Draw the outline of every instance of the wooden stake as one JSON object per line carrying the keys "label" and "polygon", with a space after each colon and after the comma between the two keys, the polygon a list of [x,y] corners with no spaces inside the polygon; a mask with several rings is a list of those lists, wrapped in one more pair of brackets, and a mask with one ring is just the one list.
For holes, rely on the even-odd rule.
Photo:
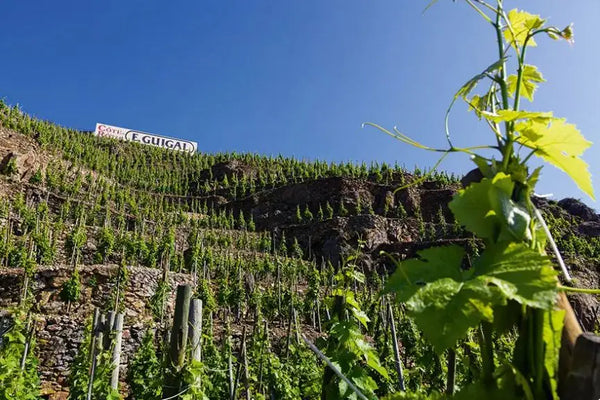
{"label": "wooden stake", "polygon": [[403,372],[399,351],[395,323],[393,314],[393,310],[390,303],[388,301],[388,313],[390,325],[392,336],[392,342],[393,346],[395,363],[396,371],[398,375],[399,383],[400,390],[405,391],[405,386]]}
{"label": "wooden stake", "polygon": [[456,353],[454,349],[449,349],[447,363],[448,361],[448,372],[447,379],[446,394],[453,396],[455,388],[456,372]]}
{"label": "wooden stake", "polygon": [[114,317],[114,324],[112,328],[115,336],[113,349],[112,356],[112,365],[111,384],[111,388],[118,390],[119,379],[120,361],[121,354],[122,336],[123,324],[124,316],[121,312]]}
{"label": "wooden stake", "polygon": [[26,362],[28,354],[30,347],[31,340],[34,334],[35,330],[35,326],[32,322],[28,316],[27,331],[27,335],[23,353],[20,366],[21,371],[25,371]]}
{"label": "wooden stake", "polygon": [[[168,366],[175,371],[179,371],[183,366],[185,361],[186,349],[188,342],[188,334],[189,330],[188,323],[189,318],[192,289],[190,285],[179,285],[177,289],[174,322],[171,331],[169,343],[170,345],[168,355]],[[177,374],[171,373],[165,380],[163,388],[163,394],[165,397],[176,396],[180,389],[181,382],[177,378]]]}
{"label": "wooden stake", "polygon": [[322,326],[320,312],[320,308],[319,299],[317,298],[316,300],[315,298],[316,308],[317,326],[318,332],[321,333],[322,331]]}
{"label": "wooden stake", "polygon": [[189,328],[189,334],[191,349],[191,359],[197,361],[201,361],[201,348],[202,326],[202,321],[203,305],[202,300],[198,299],[193,299],[190,305]]}
{"label": "wooden stake", "polygon": [[95,308],[92,329],[92,335],[89,349],[89,353],[91,364],[89,372],[89,380],[88,384],[86,400],[92,400],[92,390],[94,378],[97,359],[96,358],[96,351],[98,347],[97,344],[102,342],[101,332],[102,318],[99,308]]}
{"label": "wooden stake", "polygon": [[294,309],[292,304],[290,307],[290,315],[288,323],[287,337],[286,342],[286,349],[285,358],[287,359],[289,355],[290,340],[291,336],[292,325],[294,321]]}
{"label": "wooden stake", "polygon": [[242,340],[242,355],[244,366],[244,381],[246,396],[246,400],[251,400],[250,392],[249,379],[248,361],[247,354],[246,337],[245,332],[246,334],[245,327],[244,328],[244,332]]}
{"label": "wooden stake", "polygon": [[105,318],[105,322],[102,328],[103,332],[103,339],[102,350],[108,350],[111,348],[112,340],[112,332],[115,322],[116,315],[114,311],[109,311]]}
{"label": "wooden stake", "polygon": [[[236,375],[230,400],[235,400],[235,397],[237,393],[237,389],[241,378],[241,372],[243,365],[242,359],[238,364]],[[241,346],[240,351],[240,355],[243,359],[245,350],[244,351],[245,346],[246,332],[246,326],[244,325],[242,333],[242,337],[240,345]]]}
{"label": "wooden stake", "polygon": [[233,367],[232,361],[231,346],[231,339],[229,335],[227,337],[227,341],[229,345],[228,358],[228,365],[229,381],[230,395],[230,399],[233,400],[235,397],[235,388],[234,384]]}
{"label": "wooden stake", "polygon": [[189,331],[188,324],[190,308],[190,304],[192,293],[192,289],[190,285],[179,285],[177,289],[174,322],[171,332],[170,353],[170,363],[177,368],[183,366],[185,359],[185,348],[188,341],[188,333]]}

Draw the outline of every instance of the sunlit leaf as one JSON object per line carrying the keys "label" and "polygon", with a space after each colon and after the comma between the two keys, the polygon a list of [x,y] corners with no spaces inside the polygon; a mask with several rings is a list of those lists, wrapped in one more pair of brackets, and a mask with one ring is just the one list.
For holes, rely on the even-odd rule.
{"label": "sunlit leaf", "polygon": [[544,319],[543,338],[545,346],[545,351],[544,364],[550,380],[552,388],[552,399],[559,399],[556,393],[557,389],[558,369],[558,364],[561,342],[562,330],[564,321],[565,311],[563,310],[550,310],[544,313]]}
{"label": "sunlit leaf", "polygon": [[491,90],[485,94],[481,96],[477,95],[472,96],[468,103],[469,104],[468,111],[473,110],[480,120],[482,116],[481,112],[487,110],[488,106],[493,100],[493,91]]}
{"label": "sunlit leaf", "polygon": [[554,118],[552,112],[537,112],[525,111],[503,110],[499,110],[495,113],[487,112],[482,112],[482,115],[487,119],[493,122],[511,122],[525,119],[534,121],[539,122],[549,122]]}
{"label": "sunlit leaf", "polygon": [[512,193],[514,185],[510,176],[503,173],[499,173],[491,179],[485,178],[479,182],[473,183],[455,195],[449,206],[455,216],[458,223],[481,238],[490,239],[494,241],[515,239],[522,240],[530,238],[529,224],[530,218],[526,210],[512,199]]}
{"label": "sunlit leaf", "polygon": [[[515,8],[508,13],[508,20],[510,27],[506,27],[504,31],[505,38],[514,48],[522,47],[531,31],[538,29],[543,26],[545,20],[541,19],[539,15],[534,15],[524,11],[520,11]],[[527,45],[532,47],[536,46],[536,43],[532,37],[527,41]]]}
{"label": "sunlit leaf", "polygon": [[[534,101],[533,100],[534,93],[537,88],[537,83],[546,82],[542,75],[535,66],[531,65],[524,65],[522,75],[522,82],[520,90],[520,95],[526,98],[530,101]],[[517,86],[518,79],[517,75],[512,75],[508,77],[508,90],[512,97],[515,95]]]}
{"label": "sunlit leaf", "polygon": [[418,258],[409,259],[398,263],[396,269],[387,282],[385,289],[386,293],[394,292],[398,301],[402,302],[407,300],[426,284],[441,278],[451,278],[458,281],[462,280],[460,266],[464,257],[465,252],[462,247],[451,245],[453,246],[434,247],[417,252]]}
{"label": "sunlit leaf", "polygon": [[489,246],[474,264],[475,276],[484,277],[501,290],[506,299],[514,300],[524,305],[542,309],[552,307],[556,300],[557,290],[557,274],[552,267],[551,260],[523,244],[514,242],[506,245]]}
{"label": "sunlit leaf", "polygon": [[550,123],[531,121],[527,121],[516,124],[514,129],[521,134],[515,140],[534,151],[536,156],[540,157],[551,164],[567,173],[580,189],[594,199],[594,192],[590,174],[587,163],[580,158],[583,152],[592,145],[588,142],[573,124],[566,123],[564,119],[555,119]]}
{"label": "sunlit leaf", "polygon": [[479,278],[462,282],[448,278],[444,278],[428,284],[407,301],[406,305],[418,326],[438,353],[456,345],[457,341],[465,337],[468,331],[479,324],[482,320],[493,321],[493,306],[503,304],[505,300],[493,286],[489,286],[485,280]]}

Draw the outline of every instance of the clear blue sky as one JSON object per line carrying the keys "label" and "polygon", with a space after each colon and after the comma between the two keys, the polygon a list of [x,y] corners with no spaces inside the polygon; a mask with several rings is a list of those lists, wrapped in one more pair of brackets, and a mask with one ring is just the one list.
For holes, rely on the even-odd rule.
{"label": "clear blue sky", "polygon": [[[27,112],[69,127],[91,130],[100,122],[195,140],[202,151],[237,151],[337,161],[383,161],[430,168],[435,162],[435,155],[409,148],[374,130],[361,128],[362,122],[371,121],[390,127],[397,126],[405,133],[432,146],[444,146],[444,113],[455,90],[473,75],[496,60],[493,31],[461,1],[441,0],[423,15],[427,1],[389,0],[251,0],[170,1],[108,0],[100,1],[4,2],[0,16],[0,97],[10,104],[20,103]],[[510,8],[520,6],[549,18],[552,23],[562,27],[574,21],[575,45],[543,39],[530,53],[530,62],[538,65],[548,82],[537,91],[535,105],[524,104],[525,109],[550,110],[576,124],[588,139],[596,143],[585,155],[595,179],[595,192],[600,197],[600,47],[599,40],[600,1],[532,0],[525,2],[505,1]],[[461,104],[453,114],[452,127],[457,145],[488,144],[494,138]],[[597,208],[561,171],[546,166],[538,192],[580,198]],[[464,155],[451,156],[441,167],[458,174],[472,168]]]}

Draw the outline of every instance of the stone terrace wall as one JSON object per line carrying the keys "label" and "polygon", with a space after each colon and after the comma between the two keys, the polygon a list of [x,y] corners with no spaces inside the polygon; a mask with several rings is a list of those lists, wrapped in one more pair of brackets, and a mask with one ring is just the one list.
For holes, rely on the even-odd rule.
{"label": "stone terrace wall", "polygon": [[[82,286],[81,298],[78,302],[69,305],[62,301],[59,296],[62,285],[71,275],[70,267],[62,265],[41,267],[32,281],[34,298],[33,310],[37,321],[36,337],[37,341],[36,353],[39,359],[39,367],[44,394],[53,399],[64,398],[70,365],[83,339],[83,331],[86,319],[92,315],[94,307],[109,309],[111,294],[114,291],[118,269],[117,265],[99,265],[79,267]],[[152,315],[147,305],[157,286],[162,274],[162,270],[137,267],[128,267],[129,277],[125,292],[125,316],[123,336],[122,369],[121,377],[124,376],[127,363],[137,348],[145,331],[152,323]],[[8,310],[18,303],[22,289],[23,271],[19,269],[0,269],[0,310]],[[191,283],[191,275],[170,273],[170,282],[173,290],[179,284]],[[175,290],[167,301],[167,319],[172,314],[175,294]]]}

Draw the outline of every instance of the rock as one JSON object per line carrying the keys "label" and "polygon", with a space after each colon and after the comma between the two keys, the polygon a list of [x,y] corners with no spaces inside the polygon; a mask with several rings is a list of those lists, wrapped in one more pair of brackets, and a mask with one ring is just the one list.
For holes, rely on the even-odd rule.
{"label": "rock", "polygon": [[56,392],[50,395],[49,400],[67,400],[69,395],[69,392],[61,391],[57,392]]}
{"label": "rock", "polygon": [[600,308],[599,302],[591,296],[579,294],[569,294],[569,300],[578,319],[583,329],[587,331],[593,331],[597,326]]}
{"label": "rock", "polygon": [[578,200],[571,198],[566,198],[559,201],[558,204],[561,208],[565,209],[571,215],[580,217],[583,221],[600,221],[600,217],[596,214],[594,210],[586,205],[582,202]]}
{"label": "rock", "polygon": [[581,234],[590,237],[600,237],[600,221],[585,221],[579,225],[578,229]]}
{"label": "rock", "polygon": [[463,188],[465,188],[471,184],[472,183],[480,182],[483,178],[483,174],[481,172],[478,168],[475,168],[467,173],[460,181]]}

